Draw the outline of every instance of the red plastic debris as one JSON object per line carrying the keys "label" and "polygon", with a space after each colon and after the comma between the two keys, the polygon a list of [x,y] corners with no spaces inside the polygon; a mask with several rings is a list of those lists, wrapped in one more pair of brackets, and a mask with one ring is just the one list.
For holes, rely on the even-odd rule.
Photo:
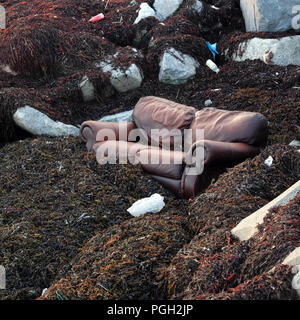
{"label": "red plastic debris", "polygon": [[97,15],[92,17],[89,21],[90,22],[96,22],[101,20],[104,19],[104,15],[105,14],[101,13]]}

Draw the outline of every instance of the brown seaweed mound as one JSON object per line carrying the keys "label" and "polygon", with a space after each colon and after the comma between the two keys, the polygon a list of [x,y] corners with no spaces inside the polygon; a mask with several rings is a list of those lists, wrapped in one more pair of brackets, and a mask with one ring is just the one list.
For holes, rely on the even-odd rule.
{"label": "brown seaweed mound", "polygon": [[[42,137],[38,139],[20,141],[7,145],[0,150],[0,166],[1,170],[0,181],[0,238],[1,242],[0,255],[1,264],[5,265],[7,274],[7,291],[0,291],[0,299],[18,299],[37,298],[45,287],[49,287],[51,283],[78,252],[83,244],[97,233],[113,225],[117,225],[133,217],[127,211],[133,202],[157,192],[164,196],[166,205],[162,212],[164,216],[169,210],[178,212],[184,216],[186,212],[186,201],[178,200],[139,168],[131,165],[109,165],[99,166],[93,154],[87,153],[85,147],[79,140],[74,138],[60,139]],[[170,245],[170,252],[174,252],[176,246]],[[186,241],[182,234],[181,242],[177,247]],[[169,222],[165,221],[166,229]]]}
{"label": "brown seaweed mound", "polygon": [[[281,244],[277,243],[270,239],[261,245],[248,243],[246,247],[242,246],[230,236],[230,230],[236,226],[241,220],[262,207],[268,202],[279,195],[298,180],[300,176],[300,155],[294,147],[276,145],[267,148],[253,160],[247,160],[224,174],[202,194],[195,199],[189,210],[189,226],[195,235],[191,242],[184,247],[182,251],[175,256],[167,270],[164,270],[165,276],[162,285],[165,291],[164,296],[175,299],[183,296],[185,290],[192,281],[201,281],[200,288],[208,289],[209,284],[218,288],[214,293],[224,289],[225,280],[232,274],[236,275],[230,280],[238,281],[240,272],[244,273],[242,280],[248,280],[265,270],[262,266],[272,268],[280,259],[288,255],[299,239],[297,232],[298,210],[291,205],[291,213],[293,217],[278,218],[277,229],[279,233],[278,240]],[[270,154],[275,160],[271,167],[265,166],[264,161]],[[293,242],[287,242],[288,236],[283,230],[290,230]],[[294,224],[288,225],[279,223],[285,221],[295,220]],[[205,277],[212,272],[211,282]],[[267,250],[258,254],[260,246]],[[274,244],[278,249],[271,250]],[[214,283],[217,278],[221,283]],[[207,291],[199,290],[202,294]],[[231,245],[238,246],[232,249]],[[273,233],[268,234],[272,238]],[[198,273],[202,274],[197,278]],[[219,272],[223,272],[222,277]]]}
{"label": "brown seaweed mound", "polygon": [[[219,259],[218,254],[203,259],[184,293],[184,299],[249,299],[253,300],[258,299],[285,299],[298,298],[292,288],[292,275],[291,268],[283,268],[279,266],[286,256],[299,246],[300,242],[299,224],[300,222],[300,192],[297,197],[287,205],[277,208],[273,208],[265,218],[263,224],[259,227],[260,231],[250,240],[242,244],[235,244],[227,250],[226,248]],[[273,284],[267,290],[267,285],[270,281]],[[275,272],[271,269],[276,265]],[[231,251],[229,255],[227,251]]]}
{"label": "brown seaweed mound", "polygon": [[169,264],[170,260],[182,246],[185,242],[189,242],[190,236],[186,229],[186,221],[184,215],[160,213],[155,215],[131,219],[118,226],[112,227],[97,235],[88,242],[72,262],[70,271],[48,289],[41,299],[57,299],[56,291],[66,299],[157,299],[158,281],[157,277],[161,268],[165,267]]}

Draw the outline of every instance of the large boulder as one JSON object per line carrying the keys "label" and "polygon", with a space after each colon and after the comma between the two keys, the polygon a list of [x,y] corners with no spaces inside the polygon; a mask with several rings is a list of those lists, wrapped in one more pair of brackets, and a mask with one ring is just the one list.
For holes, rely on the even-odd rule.
{"label": "large boulder", "polygon": [[71,125],[67,125],[58,121],[54,121],[46,115],[39,111],[29,106],[25,106],[17,109],[13,116],[16,125],[28,132],[34,135],[42,135],[57,136],[55,137],[62,136],[79,136],[79,129],[76,127]]}
{"label": "large boulder", "polygon": [[141,86],[143,80],[143,76],[141,71],[137,65],[136,64],[132,64],[125,70],[120,69],[122,68],[115,68],[109,64],[104,64],[103,67],[103,72],[111,72],[111,76],[110,80],[113,87],[119,92],[126,92],[137,88]]}
{"label": "large boulder", "polygon": [[248,32],[280,32],[292,29],[292,22],[296,15],[294,7],[300,4],[298,0],[241,0],[240,5],[244,18],[247,33]]}
{"label": "large boulder", "polygon": [[155,0],[153,6],[156,12],[156,17],[161,21],[165,20],[166,19],[174,13],[179,7],[182,4],[183,0]]}
{"label": "large boulder", "polygon": [[294,65],[300,65],[300,35],[298,36],[287,37],[276,39],[271,39],[253,38],[250,40],[240,43],[240,44],[235,52],[232,57],[234,61],[244,61],[248,59],[251,60],[259,59],[263,61],[267,64],[273,64],[281,66]]}
{"label": "large boulder", "polygon": [[143,73],[141,69],[138,65],[143,56],[139,51],[134,48],[128,47],[121,48],[113,55],[108,57],[103,61],[96,63],[96,67],[101,68],[102,72],[110,74],[110,82],[113,87],[119,92],[123,93],[140,87],[142,83],[143,79]]}
{"label": "large boulder", "polygon": [[139,12],[137,17],[134,23],[135,24],[139,23],[141,20],[150,17],[155,17],[156,15],[155,11],[146,3],[141,3]]}
{"label": "large boulder", "polygon": [[199,64],[194,58],[188,55],[175,50],[174,48],[170,48],[164,52],[161,58],[160,63],[159,81],[168,84],[181,84],[186,82],[192,77],[196,74],[196,70]]}

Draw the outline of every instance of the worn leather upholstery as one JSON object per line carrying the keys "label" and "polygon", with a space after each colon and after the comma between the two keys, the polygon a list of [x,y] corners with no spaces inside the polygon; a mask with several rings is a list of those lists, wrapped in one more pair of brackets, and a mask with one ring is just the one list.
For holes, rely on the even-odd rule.
{"label": "worn leather upholstery", "polygon": [[[80,131],[81,138],[86,144],[88,150],[96,152],[98,162],[102,163],[103,159],[108,156],[110,148],[117,151],[112,155],[119,159],[121,164],[127,161],[135,164],[140,163],[143,169],[149,173],[157,180],[180,197],[186,198],[194,196],[205,189],[215,178],[226,169],[254,156],[260,152],[260,148],[266,145],[268,130],[267,120],[263,115],[253,112],[223,110],[212,108],[205,108],[199,111],[192,107],[183,105],[161,98],[151,96],[140,99],[134,109],[132,123],[87,121],[82,124]],[[181,139],[179,151],[175,147],[175,139],[185,137],[185,129],[190,129],[190,139]],[[139,143],[135,135],[131,136],[136,128],[143,129]],[[204,135],[202,139],[198,139],[196,129],[203,129]],[[195,166],[196,160],[199,167],[197,173],[190,174]],[[151,135],[151,129],[158,129],[159,136]],[[165,138],[169,138],[170,144],[166,147],[163,143]],[[185,141],[188,150],[185,154],[182,149]],[[199,150],[203,155],[203,161],[199,161]],[[148,159],[147,165],[142,159]],[[123,128],[122,134],[118,131]],[[155,158],[155,162],[149,160]],[[166,159],[170,161],[166,165]]]}

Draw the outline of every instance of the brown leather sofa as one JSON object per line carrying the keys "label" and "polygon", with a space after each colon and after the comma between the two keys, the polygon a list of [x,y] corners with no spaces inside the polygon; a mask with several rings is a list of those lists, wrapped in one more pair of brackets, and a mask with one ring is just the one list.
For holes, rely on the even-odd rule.
{"label": "brown leather sofa", "polygon": [[[192,107],[183,105],[161,98],[151,96],[140,99],[134,109],[132,122],[111,122],[87,121],[82,124],[80,130],[81,139],[86,143],[88,151],[96,151],[98,163],[106,162],[110,150],[115,150],[114,157],[119,159],[120,164],[129,161],[133,163],[140,163],[143,169],[149,173],[157,180],[180,197],[187,198],[192,197],[205,189],[211,182],[215,178],[226,169],[256,155],[260,152],[260,148],[266,146],[268,125],[266,118],[259,113],[240,111],[229,111],[212,108],[205,108],[199,111]],[[199,139],[197,135],[199,128],[203,130],[205,136]],[[197,174],[190,172],[197,165],[199,166]],[[157,129],[158,135],[153,135],[153,129]],[[165,146],[164,141],[169,141],[169,145]],[[136,135],[137,128],[142,130]],[[150,161],[154,158],[156,162]]]}

